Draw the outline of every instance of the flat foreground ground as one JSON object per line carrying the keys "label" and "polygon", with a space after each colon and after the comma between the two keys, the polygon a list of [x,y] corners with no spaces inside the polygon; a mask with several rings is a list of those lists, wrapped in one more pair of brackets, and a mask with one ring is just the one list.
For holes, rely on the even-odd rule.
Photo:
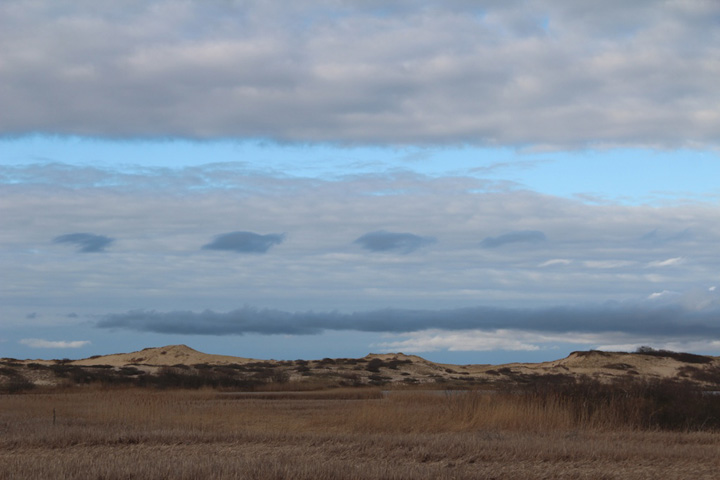
{"label": "flat foreground ground", "polygon": [[600,426],[576,428],[556,410],[536,411],[526,404],[523,411],[500,408],[504,399],[491,395],[470,401],[450,396],[413,393],[380,398],[377,392],[341,392],[267,399],[230,396],[208,391],[94,390],[71,393],[11,395],[0,396],[0,479],[239,479],[442,479],[446,478],[471,479],[575,478],[580,479],[716,479],[720,470],[720,434],[711,432],[669,432],[610,429]]}

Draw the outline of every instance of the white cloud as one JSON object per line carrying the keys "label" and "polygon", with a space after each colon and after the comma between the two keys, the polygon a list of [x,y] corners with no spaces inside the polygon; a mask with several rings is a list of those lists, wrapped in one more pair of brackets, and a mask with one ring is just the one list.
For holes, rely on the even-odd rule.
{"label": "white cloud", "polygon": [[573,332],[550,334],[529,331],[500,329],[491,331],[479,330],[471,330],[450,332],[441,330],[429,330],[391,336],[400,340],[382,342],[372,346],[388,352],[420,353],[444,350],[451,351],[491,351],[495,350],[518,351],[535,351],[550,348],[567,348],[573,346],[582,345],[589,349],[609,351],[634,351],[640,346],[646,345],[658,349],[689,352],[703,352],[714,354],[720,353],[720,341],[691,338],[683,340],[669,341],[665,338],[653,336],[651,332],[645,335],[632,334],[616,332],[582,333]]}
{"label": "white cloud", "polygon": [[648,263],[646,267],[662,267],[673,266],[681,264],[685,262],[684,257],[675,257],[664,260],[660,261],[653,261]]}
{"label": "white cloud", "polygon": [[655,299],[671,297],[677,297],[681,295],[679,292],[670,291],[666,290],[664,290],[660,292],[654,292],[648,296],[648,299],[652,299],[651,300]]}
{"label": "white cloud", "polygon": [[546,261],[538,265],[538,267],[542,268],[551,266],[560,265],[570,265],[572,262],[572,260],[564,259],[552,259],[547,261]]}
{"label": "white cloud", "polygon": [[613,332],[587,333],[570,332],[564,333],[547,333],[510,329],[500,329],[496,330],[470,330],[458,331],[428,330],[392,336],[402,338],[399,340],[382,342],[375,346],[387,351],[420,352],[428,352],[441,350],[456,351],[490,351],[497,350],[520,351],[534,351],[554,347],[558,345],[586,345],[590,348],[600,348],[595,346],[604,342],[632,338],[631,335]]}
{"label": "white cloud", "polygon": [[637,262],[633,260],[620,260],[615,259],[611,260],[589,260],[583,262],[584,266],[591,269],[613,269],[629,267],[633,266],[637,264]]}
{"label": "white cloud", "polygon": [[33,348],[42,348],[65,349],[69,349],[80,348],[91,343],[90,341],[52,341],[34,338],[30,338],[26,339],[21,339],[18,343]]}
{"label": "white cloud", "polygon": [[[399,351],[416,353],[421,352],[429,352],[441,350],[458,351],[491,351],[495,350],[532,351],[540,349],[538,345],[518,339],[518,332],[505,330],[489,331],[475,331],[445,332],[438,330],[428,330],[430,331],[415,332],[404,335],[409,338],[402,340],[382,342],[372,346],[389,351]],[[527,335],[522,337],[527,340]]]}

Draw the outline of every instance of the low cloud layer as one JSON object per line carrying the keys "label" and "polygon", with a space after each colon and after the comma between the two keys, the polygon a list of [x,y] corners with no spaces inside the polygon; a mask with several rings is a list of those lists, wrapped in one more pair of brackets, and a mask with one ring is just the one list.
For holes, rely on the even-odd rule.
{"label": "low cloud layer", "polygon": [[374,252],[396,252],[406,254],[414,251],[421,247],[434,243],[435,239],[432,237],[424,237],[409,233],[402,233],[382,231],[374,231],[366,234],[356,239],[354,243],[358,244],[367,250]]}
{"label": "low cloud layer", "polygon": [[95,253],[102,252],[114,242],[114,239],[106,236],[87,233],[73,233],[58,236],[53,239],[53,243],[69,243],[78,246],[78,252],[85,253]]}
{"label": "low cloud layer", "polygon": [[483,248],[496,248],[507,244],[520,243],[537,243],[544,242],[546,238],[545,234],[540,231],[533,231],[527,230],[525,231],[517,231],[508,233],[494,237],[487,237],[482,240],[480,244]]}
{"label": "low cloud layer", "polygon": [[262,138],[282,141],[390,144],[474,144],[574,148],[598,145],[669,147],[718,145],[717,76],[718,42],[713,41],[720,15],[718,2],[699,0],[656,2],[590,2],[537,0],[529,2],[405,1],[370,2],[360,1],[296,1],[279,8],[263,1],[191,1],[81,2],[69,0],[19,0],[0,3],[0,51],[4,51],[0,105],[14,114],[0,116],[0,135],[51,134],[130,138]]}
{"label": "low cloud layer", "polygon": [[314,335],[325,331],[353,331],[402,334],[432,330],[455,331],[477,330],[488,331],[507,330],[533,332],[544,335],[587,334],[607,333],[670,339],[682,338],[691,339],[717,338],[720,334],[720,303],[713,293],[710,303],[701,309],[691,308],[680,303],[643,303],[572,307],[561,307],[522,309],[483,307],[446,310],[413,310],[391,309],[352,313],[324,312],[285,312],[281,310],[245,308],[223,313],[206,310],[202,312],[180,311],[169,312],[135,311],[104,316],[97,323],[98,328],[118,328],[139,331],[172,334],[220,335],[266,334]]}
{"label": "low cloud layer", "polygon": [[218,235],[209,243],[203,246],[202,249],[209,250],[218,250],[231,251],[239,253],[266,253],[272,246],[281,244],[284,240],[284,234],[269,234],[263,235],[251,232],[243,231],[237,231]]}
{"label": "low cloud layer", "polygon": [[90,341],[52,341],[34,338],[29,338],[27,339],[23,339],[18,342],[21,344],[33,348],[41,348],[64,349],[71,349],[80,348],[90,344]]}

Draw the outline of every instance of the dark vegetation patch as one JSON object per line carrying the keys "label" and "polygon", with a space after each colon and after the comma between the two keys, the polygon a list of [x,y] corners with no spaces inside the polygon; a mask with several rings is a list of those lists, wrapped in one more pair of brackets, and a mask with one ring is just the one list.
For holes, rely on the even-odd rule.
{"label": "dark vegetation patch", "polygon": [[688,382],[669,379],[648,381],[632,380],[604,383],[586,377],[574,379],[563,378],[556,382],[536,382],[512,388],[526,395],[534,402],[558,402],[570,408],[577,421],[593,417],[597,412],[610,411],[618,418],[623,419],[627,426],[648,429],[681,430],[687,431],[698,430],[720,430],[720,396],[708,393],[696,385]]}
{"label": "dark vegetation patch", "polygon": [[132,366],[123,366],[118,369],[118,372],[122,375],[132,376],[136,375],[140,375],[144,373],[144,372],[136,367]]}
{"label": "dark vegetation patch", "polygon": [[392,379],[390,377],[379,375],[373,374],[368,377],[369,380],[371,384],[376,385],[383,385]]}
{"label": "dark vegetation patch", "polygon": [[681,362],[695,364],[703,364],[712,363],[714,359],[708,356],[665,350],[656,350],[650,347],[645,346],[641,346],[632,354],[637,355],[642,355],[665,358],[671,358]]}
{"label": "dark vegetation patch", "polygon": [[604,352],[606,351],[595,350],[591,350],[587,351],[575,351],[570,354],[579,357],[593,356],[597,356],[608,357],[614,355],[614,353]]}
{"label": "dark vegetation patch", "polygon": [[715,366],[709,367],[703,369],[688,365],[680,368],[678,372],[679,376],[692,379],[697,381],[711,383],[720,386],[720,367]]}
{"label": "dark vegetation patch", "polygon": [[386,363],[382,360],[378,358],[373,358],[367,363],[366,368],[367,371],[376,373],[380,371],[380,368],[384,367]]}
{"label": "dark vegetation patch", "polygon": [[22,366],[22,363],[18,360],[11,358],[4,358],[1,362],[0,360],[0,365],[3,365],[9,367],[18,367]]}
{"label": "dark vegetation patch", "polygon": [[31,390],[36,386],[15,369],[8,367],[4,367],[0,369],[0,376],[4,377],[3,381],[0,384],[0,394],[13,394],[20,393]]}
{"label": "dark vegetation patch", "polygon": [[365,369],[371,372],[379,372],[380,368],[385,368],[393,370],[399,370],[400,366],[404,365],[413,364],[412,360],[391,359],[385,360],[378,358],[374,358],[367,362]]}
{"label": "dark vegetation patch", "polygon": [[614,363],[610,364],[605,364],[602,368],[618,370],[624,371],[632,369],[632,365],[631,365],[624,363]]}

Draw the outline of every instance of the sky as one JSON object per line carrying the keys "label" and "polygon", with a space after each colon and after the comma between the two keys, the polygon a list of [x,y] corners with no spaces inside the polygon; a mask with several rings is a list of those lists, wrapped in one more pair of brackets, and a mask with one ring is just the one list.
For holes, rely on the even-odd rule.
{"label": "sky", "polygon": [[642,346],[720,355],[720,34],[720,4],[713,0],[658,0],[579,2],[572,0],[385,0],[326,0],[283,2],[257,0],[4,0],[0,10],[0,358],[78,358],[181,343],[206,352],[264,359],[314,359],[399,351],[450,364],[532,362],[558,359],[577,349],[632,350]]}

